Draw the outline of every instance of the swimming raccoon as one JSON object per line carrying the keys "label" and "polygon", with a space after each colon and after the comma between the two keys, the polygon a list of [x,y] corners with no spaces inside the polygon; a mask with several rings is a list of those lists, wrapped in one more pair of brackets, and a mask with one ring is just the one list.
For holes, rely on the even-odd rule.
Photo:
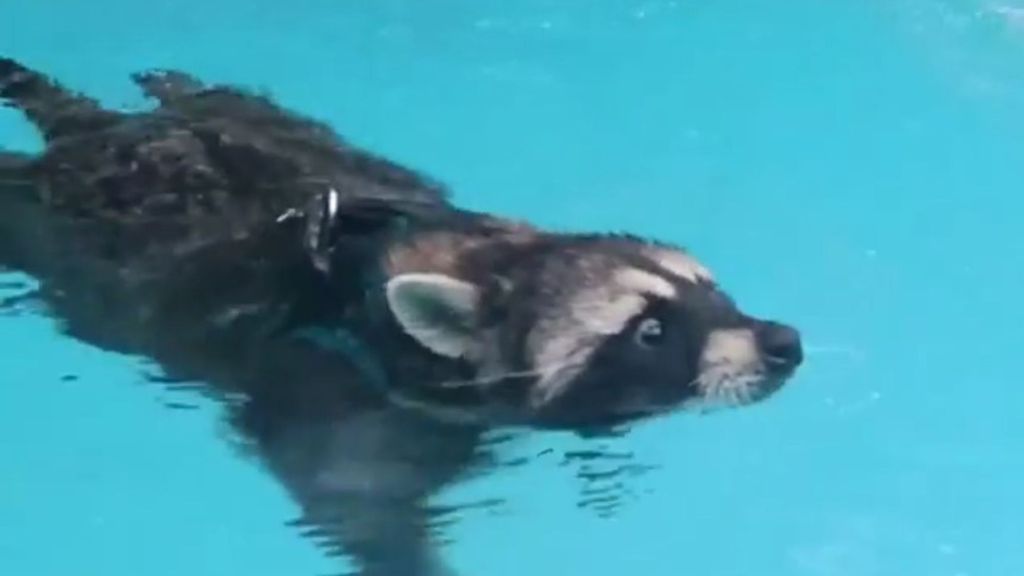
{"label": "swimming raccoon", "polygon": [[283,109],[267,98],[230,86],[209,86],[181,71],[149,71],[132,78],[158,105],[147,112],[112,111],[11,59],[0,59],[0,99],[25,113],[43,135],[46,148],[37,156],[0,156],[0,263],[38,278],[40,298],[71,336],[101,347],[153,359],[172,377],[200,381],[232,398],[232,422],[296,499],[321,539],[354,558],[365,576],[422,576],[446,573],[429,536],[426,499],[478,461],[481,434],[502,425],[586,433],[683,409],[747,404],[767,398],[789,380],[802,361],[800,334],[790,326],[744,314],[697,259],[680,247],[628,234],[568,234],[456,207],[443,184],[358,148],[322,124]]}

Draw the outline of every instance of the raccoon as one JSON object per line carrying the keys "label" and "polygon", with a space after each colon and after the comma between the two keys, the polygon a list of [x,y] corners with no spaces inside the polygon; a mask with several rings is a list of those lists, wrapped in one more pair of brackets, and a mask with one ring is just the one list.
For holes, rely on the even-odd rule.
{"label": "raccoon", "polygon": [[430,537],[428,498],[481,462],[481,435],[498,427],[571,431],[584,435],[682,410],[746,405],[766,399],[788,382],[803,361],[800,334],[794,326],[746,315],[717,283],[710,270],[683,248],[631,234],[549,232],[525,222],[457,207],[444,184],[352,145],[328,126],[277,106],[270,98],[237,87],[207,84],[180,70],[151,70],[132,77],[157,106],[145,111],[113,111],[14,60],[0,58],[0,100],[24,113],[45,139],[39,155],[0,155],[0,264],[37,278],[39,299],[72,337],[99,347],[154,360],[170,378],[199,381],[228,400],[231,422],[302,507],[305,521],[323,544],[354,559],[363,576],[432,576],[449,573]]}

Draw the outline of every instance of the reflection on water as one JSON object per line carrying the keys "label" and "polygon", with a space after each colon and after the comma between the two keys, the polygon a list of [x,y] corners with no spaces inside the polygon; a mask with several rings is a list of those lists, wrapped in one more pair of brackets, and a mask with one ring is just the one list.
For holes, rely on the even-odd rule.
{"label": "reflection on water", "polygon": [[[369,559],[395,556],[397,550],[425,561],[438,551],[421,547],[419,539],[428,534],[438,548],[453,544],[452,528],[461,522],[478,516],[501,517],[516,513],[517,502],[497,487],[485,495],[452,503],[435,503],[429,496],[439,485],[462,482],[533,465],[558,467],[579,481],[577,507],[609,519],[638,495],[635,479],[655,467],[641,463],[633,453],[616,445],[623,431],[611,431],[555,447],[547,444],[545,435],[519,430],[481,431],[433,424],[387,408],[341,420],[290,386],[279,386],[272,391],[258,387],[243,393],[165,374],[152,362],[141,360],[139,380],[164,391],[159,400],[170,411],[198,411],[206,398],[225,407],[221,439],[237,447],[239,456],[255,462],[285,488],[302,512],[287,524],[295,534],[312,542],[328,556],[349,559],[353,549]],[[45,314],[32,281],[18,276],[0,276],[0,315]],[[89,387],[90,379],[80,379],[71,366],[60,381]]]}

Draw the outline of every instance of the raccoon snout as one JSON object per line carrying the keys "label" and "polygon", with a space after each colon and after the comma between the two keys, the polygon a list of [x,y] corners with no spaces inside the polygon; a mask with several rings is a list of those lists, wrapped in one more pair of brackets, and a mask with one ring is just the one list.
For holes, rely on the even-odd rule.
{"label": "raccoon snout", "polygon": [[794,371],[803,362],[803,351],[800,332],[793,327],[783,324],[769,321],[759,323],[755,331],[756,340],[768,369],[774,372],[784,373]]}

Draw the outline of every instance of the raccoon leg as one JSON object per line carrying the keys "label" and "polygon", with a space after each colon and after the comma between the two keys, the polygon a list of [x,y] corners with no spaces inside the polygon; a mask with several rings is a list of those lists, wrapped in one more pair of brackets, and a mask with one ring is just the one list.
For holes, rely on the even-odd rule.
{"label": "raccoon leg", "polygon": [[372,497],[354,497],[350,495],[335,498],[329,506],[325,504],[318,505],[299,522],[306,527],[305,535],[329,550],[332,556],[343,556],[351,559],[356,567],[356,576],[457,576],[445,562],[427,534],[427,514],[420,504],[408,501],[398,501]]}
{"label": "raccoon leg", "polygon": [[317,422],[289,418],[286,427],[261,441],[261,454],[268,466],[288,489],[304,511],[300,523],[307,535],[335,554],[350,557],[359,568],[358,576],[454,576],[453,572],[443,562],[431,533],[431,516],[427,499],[467,469],[477,455],[479,435],[478,430],[438,424],[393,408],[377,408]]}
{"label": "raccoon leg", "polygon": [[82,95],[73,93],[41,73],[30,69],[13,59],[0,57],[0,102],[22,111],[41,132],[48,142],[62,136],[99,127],[118,117],[116,113],[102,109],[98,102]]}

